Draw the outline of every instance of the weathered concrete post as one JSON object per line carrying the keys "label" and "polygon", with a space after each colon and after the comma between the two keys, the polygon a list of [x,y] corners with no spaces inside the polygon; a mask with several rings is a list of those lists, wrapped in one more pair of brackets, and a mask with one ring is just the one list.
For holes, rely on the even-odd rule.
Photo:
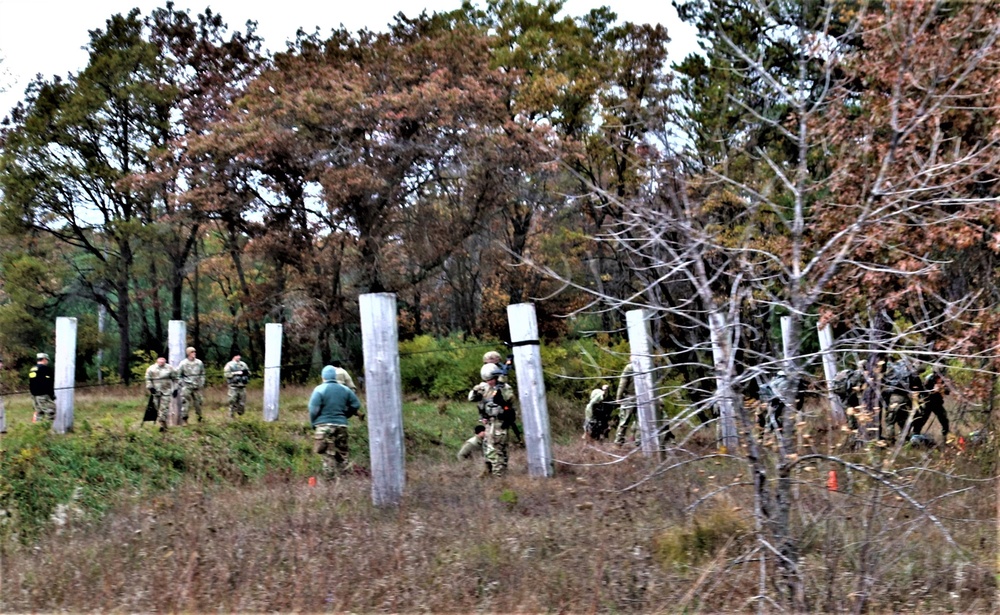
{"label": "weathered concrete post", "polygon": [[[186,345],[186,322],[182,320],[170,320],[168,324],[168,361],[175,369],[186,356],[184,352]],[[170,410],[168,421],[169,425],[178,425],[180,421],[182,406],[182,397],[179,393],[170,400]]]}
{"label": "weathered concrete post", "polygon": [[832,351],[833,343],[832,329],[829,323],[821,326],[817,325],[820,349],[822,354],[822,361],[828,392],[831,410],[831,417],[834,424],[838,426],[846,424],[846,413],[840,399],[833,389],[833,384],[837,374],[836,359]]}
{"label": "weathered concrete post", "polygon": [[56,415],[51,429],[56,433],[63,434],[73,429],[75,373],[75,361],[77,338],[77,318],[59,317],[56,321],[56,346],[54,370],[54,386],[56,398]]}
{"label": "weathered concrete post", "polygon": [[633,368],[633,376],[635,384],[637,410],[641,439],[641,448],[645,456],[651,456],[659,453],[659,441],[657,437],[658,419],[653,389],[652,366],[649,319],[651,315],[648,310],[638,309],[626,312],[626,320],[630,349],[630,358]]}
{"label": "weathered concrete post", "polygon": [[402,393],[399,358],[396,296],[391,293],[372,293],[359,296],[364,361],[373,504],[377,506],[397,506],[401,499],[405,481],[405,462],[402,417]]}
{"label": "weathered concrete post", "polygon": [[783,356],[786,374],[790,377],[792,376],[788,367],[792,358],[790,349],[791,345],[791,316],[782,316],[780,319],[780,323],[782,338],[782,346]]}
{"label": "weathered concrete post", "polygon": [[522,303],[507,306],[507,310],[514,357],[514,365],[517,378],[517,390],[521,409],[529,475],[533,477],[551,477],[554,473],[554,463],[551,448],[550,430],[546,396],[540,352],[540,344],[534,304]]}
{"label": "weathered concrete post", "polygon": [[266,323],[265,328],[264,386],[263,393],[263,417],[266,422],[277,421],[279,414],[280,377],[282,334],[283,328],[281,323]]}
{"label": "weathered concrete post", "polygon": [[735,411],[735,394],[732,384],[732,368],[730,364],[732,357],[732,347],[733,337],[728,325],[726,315],[718,309],[709,314],[709,325],[716,379],[716,392],[720,423],[720,439],[722,446],[729,450],[735,450],[738,445],[738,436]]}

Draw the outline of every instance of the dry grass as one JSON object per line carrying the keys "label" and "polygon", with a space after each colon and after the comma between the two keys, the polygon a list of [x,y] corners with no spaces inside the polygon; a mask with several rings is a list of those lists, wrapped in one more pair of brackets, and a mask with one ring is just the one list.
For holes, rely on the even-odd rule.
{"label": "dry grass", "polygon": [[[755,610],[762,576],[753,535],[753,503],[739,462],[710,459],[660,474],[653,463],[637,455],[621,459],[622,449],[573,443],[556,447],[557,473],[551,480],[526,477],[523,451],[515,450],[512,476],[502,481],[477,478],[473,465],[418,460],[409,464],[405,498],[399,509],[379,510],[370,505],[370,481],[360,476],[310,488],[302,478],[276,477],[250,488],[205,490],[196,484],[144,503],[127,505],[100,522],[73,520],[34,546],[5,545],[0,611],[125,611],[596,612],[747,612]],[[794,527],[801,542],[810,607],[820,612],[851,612],[864,592],[866,612],[987,612],[992,610],[995,499],[989,483],[939,499],[931,506],[961,548],[948,547],[944,535],[902,501],[856,476],[843,474],[840,494],[825,490],[826,467],[803,472]],[[927,471],[899,475],[923,500],[968,487],[968,483]],[[975,460],[937,452],[903,461],[975,473]],[[773,591],[772,559],[767,559],[764,591]],[[678,451],[666,464],[690,458]],[[688,443],[699,454],[706,442]]]}

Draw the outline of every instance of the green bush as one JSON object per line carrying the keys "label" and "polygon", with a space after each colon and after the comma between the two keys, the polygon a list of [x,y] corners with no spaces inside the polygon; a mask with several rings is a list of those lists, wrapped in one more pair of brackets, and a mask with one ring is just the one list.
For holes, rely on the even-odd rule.
{"label": "green bush", "polygon": [[503,343],[464,337],[459,335],[439,338],[424,335],[399,343],[401,381],[404,392],[437,399],[446,398],[452,399],[464,397],[469,389],[479,381],[479,375],[483,354],[491,349],[503,352]]}

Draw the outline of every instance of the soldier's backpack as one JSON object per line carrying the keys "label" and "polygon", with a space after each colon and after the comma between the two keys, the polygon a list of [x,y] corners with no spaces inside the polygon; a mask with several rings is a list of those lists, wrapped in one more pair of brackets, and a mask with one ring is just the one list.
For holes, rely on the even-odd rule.
{"label": "soldier's backpack", "polygon": [[855,370],[843,370],[836,375],[832,385],[833,392],[839,397],[842,402],[846,403],[856,392],[854,389],[859,384],[858,379],[859,373]]}
{"label": "soldier's backpack", "polygon": [[768,383],[762,384],[759,388],[759,392],[758,397],[761,402],[768,404],[777,397],[777,394],[769,382]]}
{"label": "soldier's backpack", "polygon": [[910,384],[914,374],[907,363],[900,361],[895,361],[888,364],[883,381],[884,385],[888,388],[894,388],[906,391],[910,391]]}

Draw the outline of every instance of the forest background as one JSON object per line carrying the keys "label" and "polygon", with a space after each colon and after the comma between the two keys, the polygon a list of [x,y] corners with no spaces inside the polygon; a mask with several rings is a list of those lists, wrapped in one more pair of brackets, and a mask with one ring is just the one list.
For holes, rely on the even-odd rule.
{"label": "forest background", "polygon": [[[700,27],[704,54],[666,58],[667,33],[660,25],[616,24],[608,8],[577,17],[557,17],[562,3],[494,2],[396,22],[386,33],[334,31],[328,38],[304,33],[283,53],[264,55],[252,29],[230,33],[219,15],[176,12],[171,5],[147,15],[117,15],[91,34],[89,65],[70,79],[37,80],[3,126],[0,351],[13,369],[24,372],[38,350],[52,350],[54,316],[76,316],[80,322],[79,380],[94,381],[96,373],[128,383],[133,370],[164,349],[166,320],[183,319],[203,360],[220,365],[239,349],[257,367],[265,322],[285,323],[287,363],[319,366],[338,356],[361,366],[356,295],[390,290],[400,298],[400,338],[459,335],[504,338],[506,304],[536,300],[544,339],[621,338],[623,310],[645,304],[670,311],[686,300],[708,315],[755,252],[790,270],[805,301],[783,296],[781,275],[757,274],[739,308],[757,333],[748,346],[760,353],[774,343],[777,317],[789,312],[857,331],[856,322],[949,320],[917,335],[911,346],[972,347],[985,358],[995,341],[993,263],[996,246],[991,170],[995,107],[985,88],[994,81],[989,7],[922,3],[901,6],[858,3],[680,3],[679,15]],[[636,247],[674,228],[651,229],[642,216],[680,198],[693,219],[682,230],[704,246],[705,289],[666,257]],[[654,337],[688,382],[707,373],[696,339],[709,333],[674,314],[655,327]],[[897,197],[871,214],[871,205],[889,194]],[[941,28],[962,28],[947,45]],[[955,55],[963,40],[975,55]]]}

